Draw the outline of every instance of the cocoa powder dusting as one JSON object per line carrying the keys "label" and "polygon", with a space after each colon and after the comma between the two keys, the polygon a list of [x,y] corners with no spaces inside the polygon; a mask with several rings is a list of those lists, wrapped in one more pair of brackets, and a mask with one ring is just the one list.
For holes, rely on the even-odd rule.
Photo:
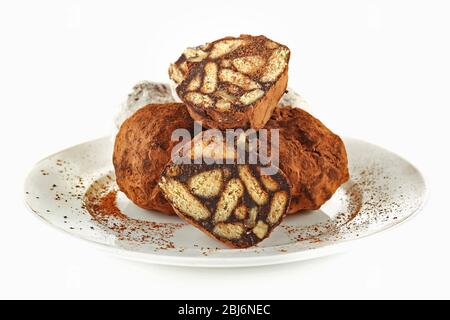
{"label": "cocoa powder dusting", "polygon": [[101,215],[110,216],[116,217],[122,219],[126,219],[127,217],[123,214],[122,213],[118,207],[117,208],[116,201],[117,191],[111,191],[101,198],[99,204],[95,204],[92,206],[93,210],[93,212],[101,214]]}
{"label": "cocoa powder dusting", "polygon": [[142,245],[148,244],[155,248],[155,251],[175,248],[174,244],[171,240],[175,231],[184,226],[184,223],[159,223],[131,218],[124,214],[117,205],[116,201],[117,197],[117,187],[115,183],[114,178],[109,175],[99,179],[92,184],[87,191],[84,197],[84,206],[94,220],[114,233],[119,240]]}

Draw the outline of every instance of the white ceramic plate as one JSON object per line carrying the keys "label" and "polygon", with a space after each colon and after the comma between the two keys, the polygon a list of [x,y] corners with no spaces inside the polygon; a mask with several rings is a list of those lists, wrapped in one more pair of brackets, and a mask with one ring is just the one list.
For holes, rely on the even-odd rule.
{"label": "white ceramic plate", "polygon": [[30,173],[25,184],[25,200],[32,211],[52,226],[87,241],[122,257],[152,263],[201,267],[238,267],[276,264],[309,259],[338,252],[360,239],[391,228],[405,221],[419,211],[425,201],[426,187],[423,177],[415,167],[400,157],[379,147],[361,141],[350,139],[345,140],[348,154],[351,180],[339,189],[332,199],[323,206],[321,210],[287,217],[271,236],[256,247],[247,249],[229,249],[177,218],[138,208],[119,192],[115,183],[111,159],[113,142],[107,137],[76,146],[51,156],[39,162]]}

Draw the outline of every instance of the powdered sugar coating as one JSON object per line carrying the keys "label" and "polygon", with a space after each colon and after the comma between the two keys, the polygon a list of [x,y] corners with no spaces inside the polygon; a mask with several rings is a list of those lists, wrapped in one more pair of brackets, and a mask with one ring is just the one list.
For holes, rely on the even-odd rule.
{"label": "powdered sugar coating", "polygon": [[132,92],[128,96],[126,101],[121,104],[120,110],[114,120],[116,128],[119,128],[123,122],[141,108],[149,104],[160,104],[177,102],[180,100],[173,95],[173,90],[170,84],[146,81],[141,81],[133,87]]}

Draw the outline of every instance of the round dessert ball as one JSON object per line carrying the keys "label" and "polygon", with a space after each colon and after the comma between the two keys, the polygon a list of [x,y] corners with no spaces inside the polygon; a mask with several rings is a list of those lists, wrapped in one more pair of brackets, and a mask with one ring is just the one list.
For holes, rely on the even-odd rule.
{"label": "round dessert ball", "polygon": [[172,207],[165,199],[159,187],[158,182],[165,167],[171,159],[171,150],[179,143],[171,140],[172,132],[176,129],[187,129],[193,137],[194,124],[185,106],[179,103],[171,103],[169,104],[153,104],[143,107],[123,123],[116,137],[114,148],[113,159],[117,183],[121,191],[133,202],[141,208],[158,211],[168,214],[174,214]]}
{"label": "round dessert ball", "polygon": [[298,108],[285,107],[276,109],[265,128],[270,129],[280,129],[279,154],[279,167],[286,175],[290,181],[292,188],[291,192],[292,196],[289,214],[304,210],[315,210],[320,208],[325,202],[329,200],[339,187],[349,179],[348,162],[345,146],[341,138],[332,132],[317,119],[308,113]]}

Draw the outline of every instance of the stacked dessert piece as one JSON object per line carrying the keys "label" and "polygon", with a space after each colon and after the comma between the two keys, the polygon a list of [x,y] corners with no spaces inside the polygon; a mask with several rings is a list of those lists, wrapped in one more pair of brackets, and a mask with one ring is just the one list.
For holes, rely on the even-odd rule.
{"label": "stacked dessert piece", "polygon": [[[177,215],[216,239],[232,247],[243,248],[255,245],[269,236],[273,229],[280,224],[285,215],[320,208],[349,177],[345,147],[341,139],[308,113],[298,108],[277,106],[287,87],[290,49],[263,36],[244,35],[237,38],[227,37],[202,46],[186,49],[179,59],[169,67],[169,75],[177,84],[176,92],[183,103],[153,104],[143,107],[123,123],[116,137],[113,159],[118,186],[134,203],[143,208]],[[248,138],[244,132],[234,138],[232,145],[217,137],[217,132],[235,128],[244,130],[266,128],[270,135],[273,129],[278,129],[279,144],[268,145],[271,153],[277,152],[279,161],[275,164],[260,161],[250,162],[250,146],[244,142],[244,148],[238,148],[241,137]],[[181,144],[177,141],[172,141],[172,132],[179,128],[194,138]],[[194,120],[200,122],[207,129],[199,133],[194,130]],[[208,134],[207,128],[215,129],[213,135]]]}
{"label": "stacked dessert piece", "polygon": [[272,41],[263,36],[254,37],[250,36],[242,36],[238,38],[226,38],[218,40],[200,47],[187,49],[181,57],[169,67],[169,76],[178,84],[177,93],[186,105],[193,119],[201,121],[206,127],[222,129],[251,127],[257,129],[262,128],[266,123],[286,90],[288,81],[288,64],[290,56],[290,51],[287,47]]}

